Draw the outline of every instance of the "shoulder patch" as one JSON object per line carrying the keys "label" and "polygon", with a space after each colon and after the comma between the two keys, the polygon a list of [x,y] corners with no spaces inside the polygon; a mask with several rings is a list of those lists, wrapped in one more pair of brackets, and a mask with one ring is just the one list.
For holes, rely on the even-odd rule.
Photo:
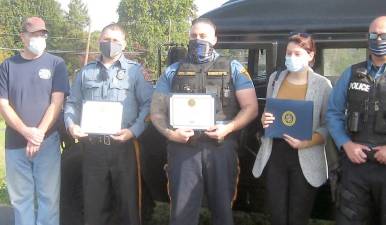
{"label": "shoulder patch", "polygon": [[242,67],[240,71],[240,75],[241,74],[247,78],[248,80],[252,80],[247,70],[243,67]]}

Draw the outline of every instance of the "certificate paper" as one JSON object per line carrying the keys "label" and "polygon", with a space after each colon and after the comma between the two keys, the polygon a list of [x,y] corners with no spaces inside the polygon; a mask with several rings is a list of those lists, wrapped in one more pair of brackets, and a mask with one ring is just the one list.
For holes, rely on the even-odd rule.
{"label": "certificate paper", "polygon": [[173,94],[170,100],[170,125],[174,128],[189,128],[198,130],[199,129],[207,129],[214,125],[215,119],[214,120],[215,112],[215,107],[214,100],[213,96],[205,94]]}
{"label": "certificate paper", "polygon": [[122,103],[118,102],[89,101],[84,101],[82,109],[81,129],[84,133],[93,134],[114,134],[121,130],[122,115],[123,111],[123,107]]}

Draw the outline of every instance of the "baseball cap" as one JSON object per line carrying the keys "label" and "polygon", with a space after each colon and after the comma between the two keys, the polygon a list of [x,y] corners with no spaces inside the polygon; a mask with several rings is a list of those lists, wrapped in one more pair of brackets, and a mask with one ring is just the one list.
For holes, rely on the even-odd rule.
{"label": "baseball cap", "polygon": [[27,17],[22,24],[22,31],[25,32],[30,32],[30,33],[38,31],[43,31],[41,30],[48,32],[48,31],[46,28],[45,23],[43,19],[39,17]]}

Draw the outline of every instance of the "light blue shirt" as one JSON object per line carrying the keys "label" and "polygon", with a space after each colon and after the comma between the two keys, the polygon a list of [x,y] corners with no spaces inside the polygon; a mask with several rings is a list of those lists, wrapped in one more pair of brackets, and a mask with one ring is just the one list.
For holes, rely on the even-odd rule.
{"label": "light blue shirt", "polygon": [[[330,95],[328,103],[328,108],[326,114],[326,118],[329,131],[336,144],[339,149],[346,143],[351,140],[349,135],[346,129],[346,120],[347,98],[347,93],[348,87],[351,77],[351,66],[345,70],[335,85]],[[373,79],[378,79],[385,71],[386,64],[384,64],[378,68],[373,65],[370,59],[367,62],[367,71],[369,71],[369,74],[375,78]]]}
{"label": "light blue shirt", "polygon": [[99,61],[94,61],[85,66],[78,74],[72,85],[69,96],[65,105],[64,116],[66,127],[68,127],[72,124],[80,124],[81,114],[82,102],[86,100],[99,101],[108,101],[121,102],[123,105],[122,128],[128,128],[136,138],[144,131],[146,123],[145,120],[149,114],[150,110],[150,106],[153,89],[151,85],[144,79],[143,72],[143,68],[136,62],[129,60],[123,56],[108,69]]}

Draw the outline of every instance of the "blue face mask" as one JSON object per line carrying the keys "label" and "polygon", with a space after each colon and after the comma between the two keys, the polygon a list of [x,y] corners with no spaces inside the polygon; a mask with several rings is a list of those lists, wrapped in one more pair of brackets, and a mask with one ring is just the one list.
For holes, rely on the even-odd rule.
{"label": "blue face mask", "polygon": [[190,62],[199,64],[204,63],[206,63],[214,59],[213,55],[214,53],[213,45],[206,41],[200,40],[191,40],[189,41],[188,54],[188,58]]}
{"label": "blue face mask", "polygon": [[386,54],[386,40],[369,40],[369,49],[371,52],[373,54],[377,56],[385,56]]}
{"label": "blue face mask", "polygon": [[285,59],[285,64],[287,68],[288,71],[292,72],[296,72],[300,71],[305,68],[308,64],[307,58],[306,58],[303,56],[286,56]]}

